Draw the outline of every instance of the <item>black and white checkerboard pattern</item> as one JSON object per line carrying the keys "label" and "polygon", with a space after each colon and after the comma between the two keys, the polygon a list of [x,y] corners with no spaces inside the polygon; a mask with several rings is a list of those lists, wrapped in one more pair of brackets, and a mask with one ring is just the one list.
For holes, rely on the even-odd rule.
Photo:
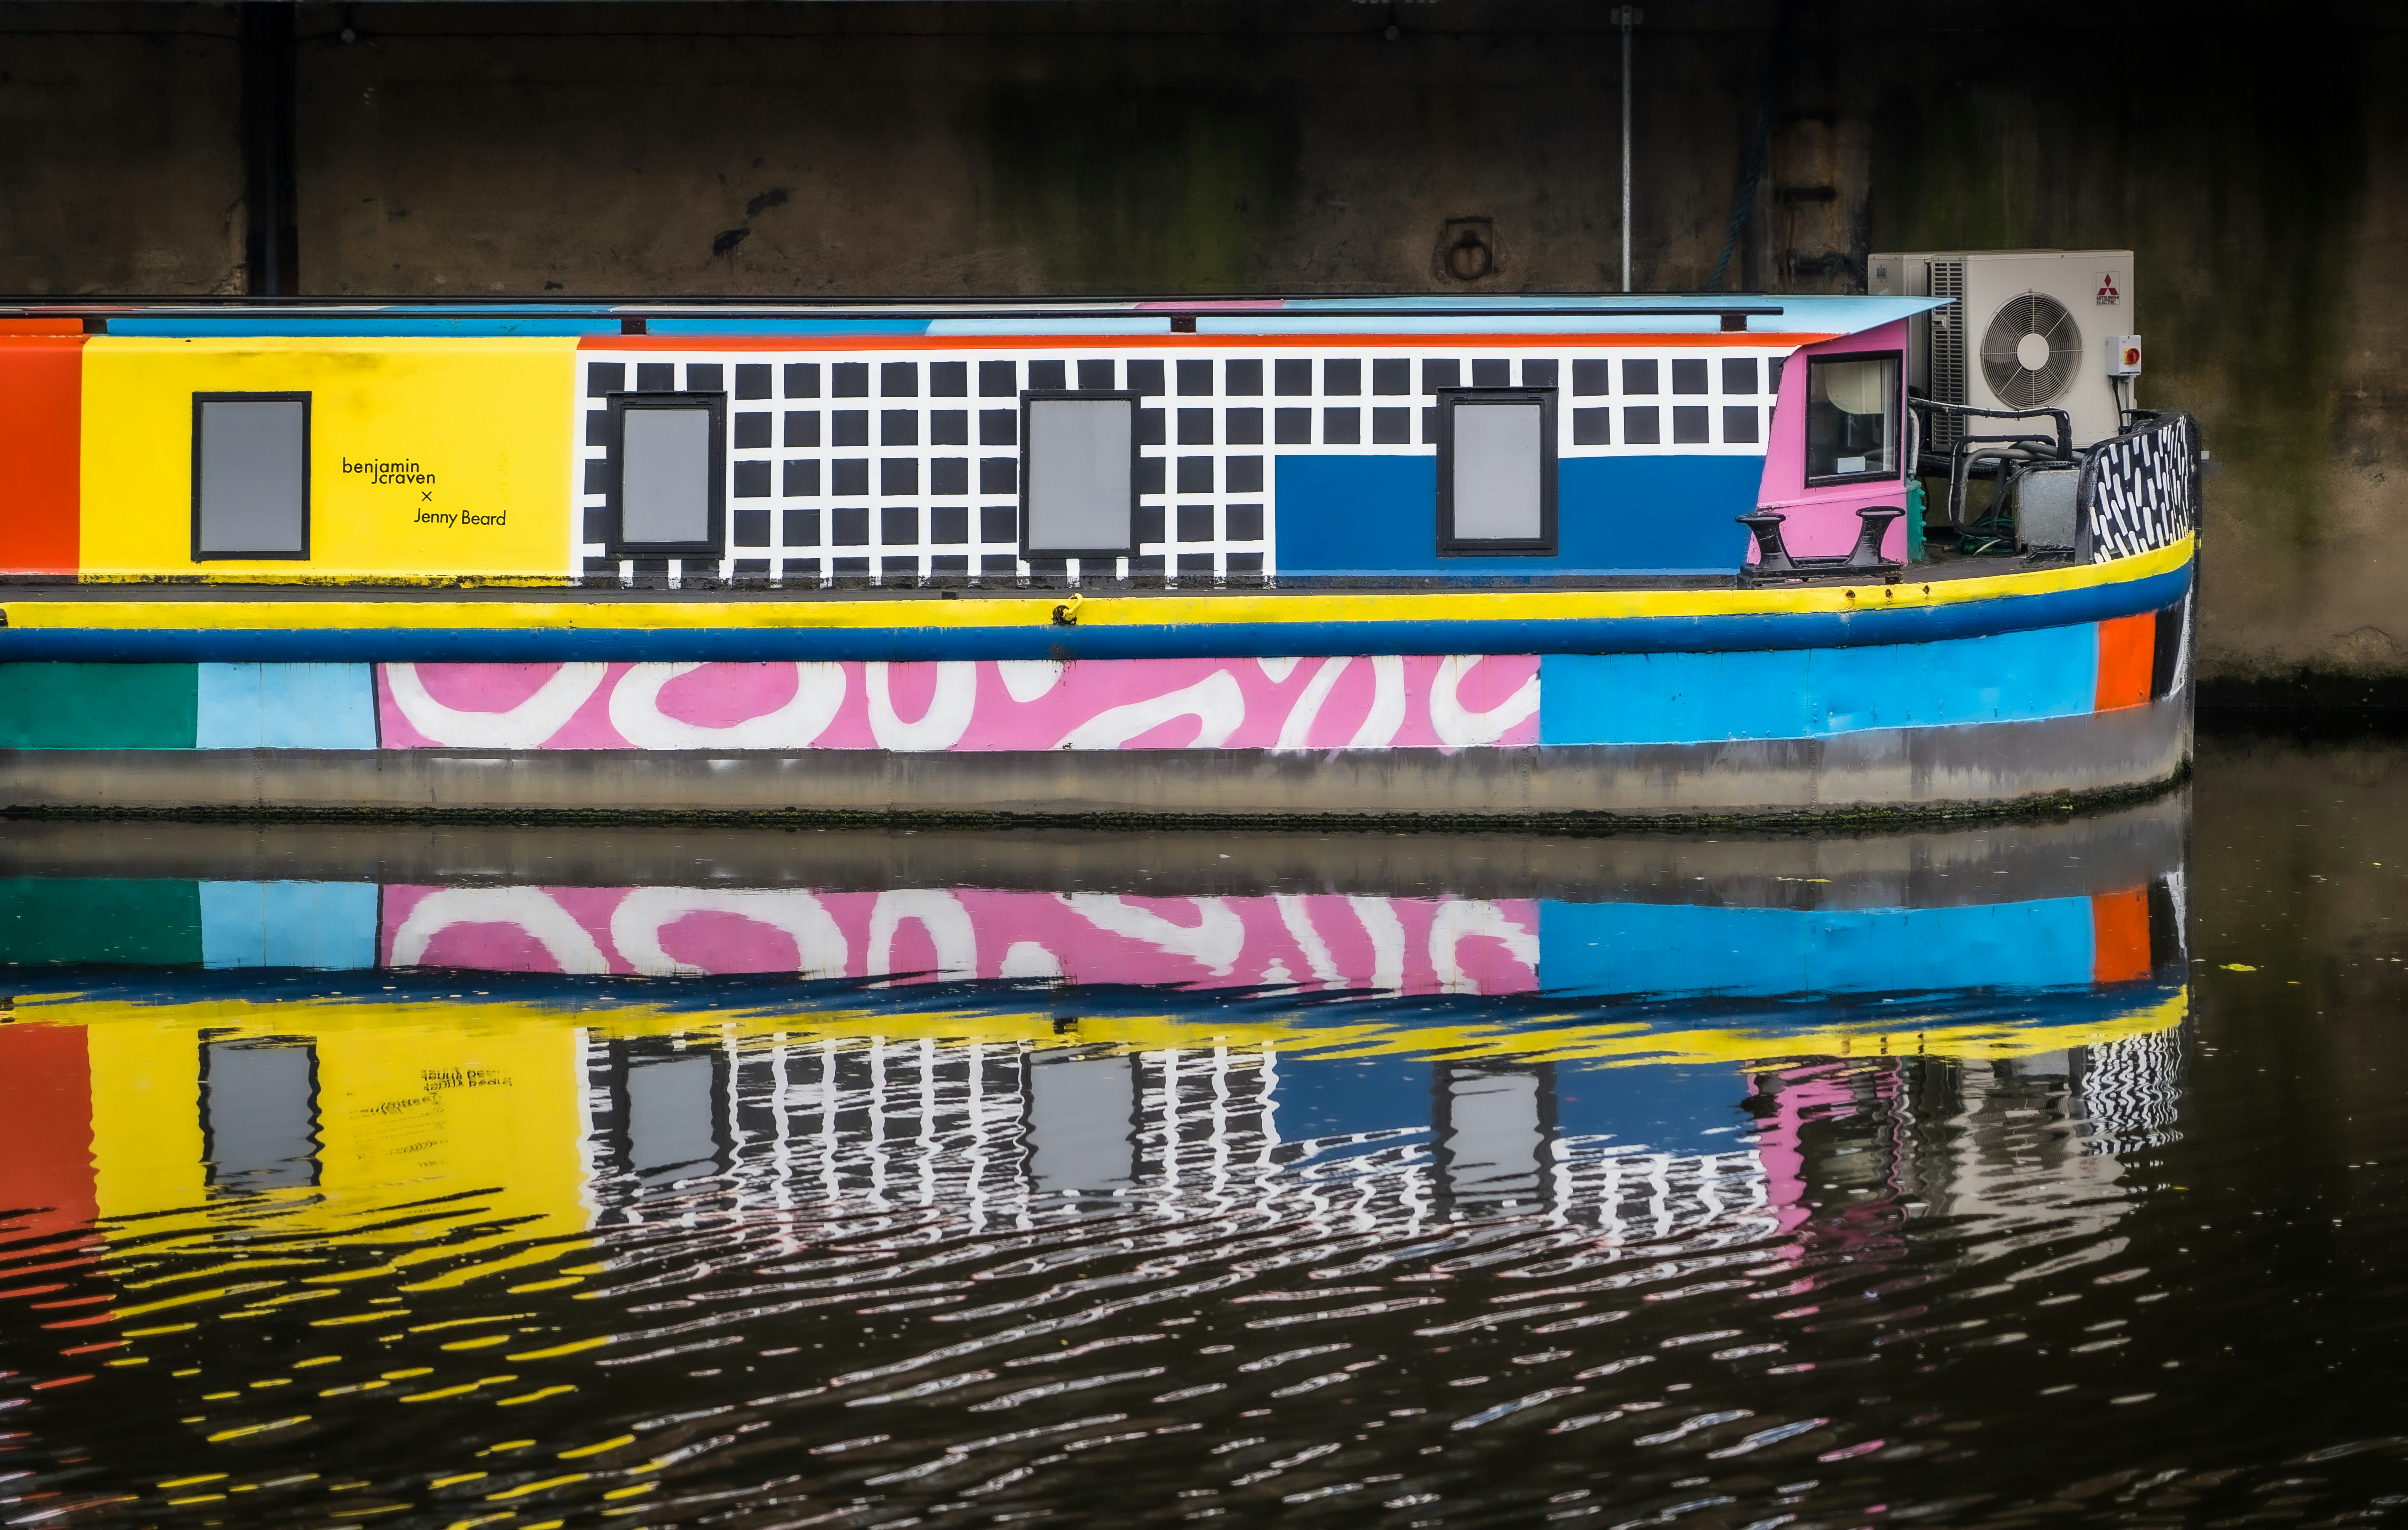
{"label": "black and white checkerboard pattern", "polygon": [[[1437,391],[1459,386],[1557,389],[1559,455],[1762,454],[1782,352],[1716,349],[1707,355],[1613,348],[1609,353],[1488,355],[1234,345],[1150,354],[1076,350],[739,352],[652,350],[583,356],[575,479],[580,490],[570,564],[590,582],[698,585],[1130,580],[1181,585],[1260,583],[1277,579],[1275,455],[1434,453]],[[1018,556],[1020,393],[1024,389],[1125,391],[1141,394],[1139,553],[1105,567],[1077,559],[1031,565]],[[607,555],[608,397],[611,393],[681,391],[728,393],[728,552],[723,559],[614,559]]]}
{"label": "black and white checkerboard pattern", "polygon": [[2196,422],[2187,415],[2176,415],[2101,443],[2092,450],[2080,477],[2079,496],[2091,543],[2091,560],[2100,564],[2169,546],[2196,528],[2198,507]]}

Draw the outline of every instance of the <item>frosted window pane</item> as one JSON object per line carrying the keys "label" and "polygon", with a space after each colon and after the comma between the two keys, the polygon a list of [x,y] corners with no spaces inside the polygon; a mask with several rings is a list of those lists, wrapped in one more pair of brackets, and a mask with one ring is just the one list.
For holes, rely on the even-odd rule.
{"label": "frosted window pane", "polygon": [[1459,540],[1536,540],[1541,536],[1541,405],[1520,403],[1458,404],[1454,409],[1454,533]]}
{"label": "frosted window pane", "polygon": [[1034,553],[1127,548],[1131,544],[1133,405],[1123,399],[1039,399],[1029,404],[1027,509],[1029,551]]}
{"label": "frosted window pane", "polygon": [[305,405],[298,400],[203,401],[200,418],[201,446],[198,544],[202,554],[255,553],[296,553],[304,551],[307,456]]}
{"label": "frosted window pane", "polygon": [[629,544],[702,543],[710,540],[710,417],[707,408],[628,408],[623,422],[622,538]]}

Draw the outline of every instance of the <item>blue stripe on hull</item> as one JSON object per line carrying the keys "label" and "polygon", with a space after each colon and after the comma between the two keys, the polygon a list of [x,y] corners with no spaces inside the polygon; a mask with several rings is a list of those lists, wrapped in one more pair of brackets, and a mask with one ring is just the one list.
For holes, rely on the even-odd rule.
{"label": "blue stripe on hull", "polygon": [[2086,714],[2093,710],[2098,663],[2097,626],[2085,624],[1927,644],[1713,653],[1549,654],[1542,659],[1542,745],[1624,745],[1812,737],[1875,729],[2015,721]]}
{"label": "blue stripe on hull", "polygon": [[1971,972],[1987,988],[2018,989],[2087,985],[2093,973],[2094,937],[2090,899],[2073,897],[2003,904],[1921,909],[1799,910],[1670,905],[1541,903],[1541,981],[1548,993],[1771,996],[1854,992],[1908,992],[1961,989]]}
{"label": "blue stripe on hull", "polygon": [[343,630],[0,629],[0,661],[222,662],[423,662],[935,660],[1303,656],[1350,654],[1590,653],[1712,653],[1924,643],[2086,623],[2163,608],[2183,597],[2192,576],[2188,565],[2153,578],[2071,591],[1941,606],[1826,614],[1781,613],[1708,617],[1257,623],[987,628],[452,629],[367,628]]}
{"label": "blue stripe on hull", "polygon": [[377,747],[373,672],[367,664],[204,663],[197,666],[196,749],[310,749],[371,750]]}
{"label": "blue stripe on hull", "polygon": [[376,965],[380,889],[376,883],[199,881],[203,965],[213,967],[370,969]]}

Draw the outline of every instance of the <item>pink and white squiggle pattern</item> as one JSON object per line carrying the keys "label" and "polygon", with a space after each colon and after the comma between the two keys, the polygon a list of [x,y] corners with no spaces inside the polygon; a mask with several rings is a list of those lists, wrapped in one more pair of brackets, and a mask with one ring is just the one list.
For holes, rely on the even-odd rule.
{"label": "pink and white squiggle pattern", "polygon": [[809,978],[1060,979],[1074,982],[1498,994],[1532,992],[1540,981],[1538,905],[1527,899],[1397,898],[1325,894],[1181,898],[966,888],[824,893],[798,889],[393,886],[383,895],[379,959],[386,967],[449,966],[481,970],[666,976],[795,972]]}
{"label": "pink and white squiggle pattern", "polygon": [[1036,661],[738,663],[390,664],[377,666],[380,738],[387,748],[745,750],[853,749],[907,752],[1209,748],[1291,751],[1523,746],[1539,742],[1540,664],[1536,655],[1383,656],[1306,658]]}

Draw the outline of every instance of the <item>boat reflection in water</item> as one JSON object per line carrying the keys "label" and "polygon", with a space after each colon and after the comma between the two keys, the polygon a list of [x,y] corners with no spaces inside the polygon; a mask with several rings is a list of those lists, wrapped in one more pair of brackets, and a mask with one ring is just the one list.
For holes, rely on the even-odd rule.
{"label": "boat reflection in water", "polygon": [[17,1214],[2,1292],[28,1511],[72,1509],[75,1523],[867,1523],[1314,1512],[1471,1523],[1594,1513],[1615,1523],[1713,1499],[1717,1523],[1849,1508],[1866,1491],[1941,1513],[1991,1466],[1927,1471],[1955,1438],[1909,1415],[1915,1380],[1973,1394],[2093,1365],[2031,1300],[2057,1282],[2148,1300],[2119,1265],[2124,1163],[2178,1132],[2184,1065],[2183,799],[2096,818],[1849,839],[796,834],[12,825],[0,891],[14,1020],[0,1035],[0,1196]]}

